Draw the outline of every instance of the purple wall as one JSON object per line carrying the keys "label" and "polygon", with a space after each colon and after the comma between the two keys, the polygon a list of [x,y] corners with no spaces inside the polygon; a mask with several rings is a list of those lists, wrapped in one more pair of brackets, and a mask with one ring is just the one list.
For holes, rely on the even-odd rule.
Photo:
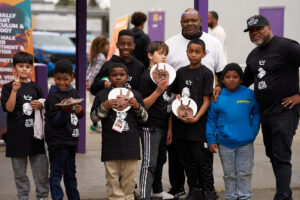
{"label": "purple wall", "polygon": [[155,41],[159,40],[164,41],[165,31],[165,12],[163,11],[150,11],[152,12],[148,12],[148,34],[151,40],[151,41]]}
{"label": "purple wall", "polygon": [[208,0],[194,0],[194,8],[199,11],[202,21],[202,29],[204,32],[208,32],[208,22],[207,24],[208,16]]}
{"label": "purple wall", "polygon": [[278,6],[274,7],[260,7],[259,10],[259,14],[264,16],[269,20],[272,30],[273,34],[279,36],[283,37],[284,35],[284,6]]}

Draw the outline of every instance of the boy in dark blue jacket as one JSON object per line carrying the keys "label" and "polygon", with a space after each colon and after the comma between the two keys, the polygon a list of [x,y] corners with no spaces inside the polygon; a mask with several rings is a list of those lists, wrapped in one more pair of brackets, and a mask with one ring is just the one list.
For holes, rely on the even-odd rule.
{"label": "boy in dark blue jacket", "polygon": [[70,98],[77,99],[79,96],[71,84],[74,78],[72,63],[69,60],[63,59],[56,63],[54,71],[54,77],[55,85],[51,86],[45,105],[46,112],[45,113],[45,133],[46,141],[48,146],[50,163],[50,185],[51,195],[53,200],[59,200],[63,199],[63,192],[60,183],[63,175],[68,199],[76,200],[80,199],[77,187],[75,159],[75,150],[77,146],[79,137],[79,130],[78,126],[79,120],[83,115],[84,111],[82,106],[77,104],[69,106],[57,106],[56,103],[62,103]]}

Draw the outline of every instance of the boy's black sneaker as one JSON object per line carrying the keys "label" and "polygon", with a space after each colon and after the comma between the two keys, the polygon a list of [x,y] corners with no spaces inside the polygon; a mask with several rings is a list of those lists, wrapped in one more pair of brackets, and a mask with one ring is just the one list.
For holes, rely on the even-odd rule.
{"label": "boy's black sneaker", "polygon": [[212,190],[214,191],[204,191],[204,194],[205,200],[217,200],[219,196],[217,195],[216,191]]}
{"label": "boy's black sneaker", "polygon": [[203,192],[202,188],[190,188],[188,195],[186,198],[186,200],[205,200],[203,196]]}
{"label": "boy's black sneaker", "polygon": [[171,188],[168,192],[170,194],[174,196],[175,197],[180,197],[185,195],[186,194],[184,188],[177,188],[179,189],[175,188]]}

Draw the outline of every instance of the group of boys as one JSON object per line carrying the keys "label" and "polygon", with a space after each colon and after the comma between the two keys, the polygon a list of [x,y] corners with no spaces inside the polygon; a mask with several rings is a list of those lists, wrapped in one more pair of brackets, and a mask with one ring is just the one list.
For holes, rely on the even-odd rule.
{"label": "group of boys", "polygon": [[[151,42],[147,49],[150,65],[146,69],[131,53],[135,46],[132,31],[123,29],[119,34],[117,44],[120,54],[119,56],[115,55],[104,64],[91,87],[91,91],[96,97],[91,112],[91,118],[94,123],[101,120],[103,125],[102,144],[102,159],[105,163],[108,199],[132,199],[136,173],[131,173],[131,177],[127,177],[129,173],[124,165],[124,159],[131,169],[136,169],[136,163],[132,165],[126,160],[136,160],[140,158],[129,153],[128,144],[140,146],[135,141],[140,134],[143,154],[139,185],[140,199],[146,199],[155,198],[159,199],[173,198],[174,196],[163,191],[162,182],[162,172],[163,166],[166,161],[166,146],[174,142],[179,151],[180,160],[183,165],[188,178],[189,192],[187,199],[211,199],[217,199],[218,197],[214,189],[214,183],[212,171],[212,156],[205,144],[205,117],[209,104],[209,96],[213,90],[213,72],[201,64],[201,60],[206,54],[205,43],[199,39],[191,40],[188,44],[187,54],[191,65],[183,67],[177,71],[177,76],[173,84],[169,85],[168,79],[157,84],[150,78],[150,68],[159,63],[166,63],[169,50],[168,45],[161,41]],[[133,123],[134,116],[141,116],[128,111],[123,118],[123,124],[127,124],[121,134],[112,130],[115,121],[118,116],[118,112],[113,111],[113,103],[109,103],[108,95],[111,90],[120,87],[130,88],[140,105],[148,112],[147,119],[144,123]],[[171,114],[171,104],[176,93],[178,98],[187,91],[189,97],[196,100],[200,110],[195,117],[179,119]],[[123,72],[129,77],[121,86],[117,86],[114,79],[117,75],[114,70],[118,67],[127,69]],[[130,135],[132,142],[125,142],[128,149],[123,149],[122,141]],[[125,186],[123,178],[125,175],[129,181]],[[102,79],[107,76],[109,80]],[[133,135],[134,130],[138,131]]]}
{"label": "group of boys", "polygon": [[[200,63],[205,54],[205,43],[199,39],[192,40],[188,45],[187,54],[191,64],[178,70],[176,79],[171,86],[167,80],[156,85],[150,77],[150,67],[159,63],[165,63],[169,50],[167,45],[161,41],[152,42],[148,48],[148,57],[151,65],[146,67],[131,54],[135,47],[133,33],[129,30],[121,30],[118,36],[117,46],[121,56],[114,55],[109,61],[104,64],[91,87],[91,91],[96,97],[91,112],[91,118],[93,122],[101,120],[103,125],[102,146],[102,160],[105,164],[107,183],[108,199],[132,199],[136,183],[135,179],[138,159],[140,159],[139,144],[139,136],[142,140],[143,154],[143,160],[140,177],[140,199],[151,199],[151,189],[153,189],[153,198],[170,198],[174,196],[163,191],[162,182],[162,172],[163,166],[166,161],[166,146],[174,142],[179,149],[179,155],[187,176],[190,189],[187,199],[198,199],[204,197],[208,199],[217,199],[213,184],[212,165],[212,155],[205,146],[205,114],[209,105],[209,96],[212,92],[213,86],[213,73]],[[44,172],[33,176],[38,177],[44,181],[35,178],[37,190],[37,199],[48,199],[49,183],[51,195],[54,200],[63,198],[63,192],[60,183],[63,176],[67,195],[69,199],[80,199],[77,187],[75,159],[75,148],[79,139],[78,121],[84,112],[81,105],[58,107],[56,103],[62,103],[71,98],[80,98],[71,84],[74,78],[71,61],[61,60],[56,63],[54,73],[55,85],[51,86],[48,96],[44,105],[40,101],[43,97],[40,87],[29,79],[32,71],[33,57],[26,53],[20,52],[14,55],[13,68],[17,78],[4,86],[2,92],[2,106],[8,113],[8,133],[7,156],[12,158],[15,177],[19,199],[28,199],[29,190],[29,182],[26,173],[27,155],[33,168],[36,162]],[[179,99],[184,91],[188,91],[190,97],[196,100],[200,110],[194,118],[179,118],[171,115],[171,104],[175,93]],[[111,89],[119,87],[125,87],[130,89],[134,97],[129,98],[128,105],[133,108],[126,112],[114,112],[116,103],[107,97]],[[45,107],[45,140],[48,146],[50,167],[50,178],[48,184],[48,162],[44,147],[44,141],[33,137],[34,129],[34,110],[40,110]],[[112,129],[117,120],[121,120],[124,126],[122,130],[118,132]],[[20,130],[24,132],[28,131],[23,140],[16,139]],[[44,161],[33,161],[36,155],[42,156]],[[17,125],[12,123],[16,118],[20,119]],[[15,142],[21,141],[22,145],[16,145]],[[108,76],[109,81],[101,79]],[[13,150],[17,152],[10,153]]]}
{"label": "group of boys", "polygon": [[[79,200],[80,198],[77,188],[75,158],[75,154],[79,136],[78,124],[79,118],[83,116],[84,112],[83,107],[79,105],[56,106],[57,103],[63,103],[71,98],[79,98],[79,96],[71,84],[74,78],[72,65],[71,61],[63,59],[58,61],[55,66],[54,75],[55,85],[52,85],[47,98],[45,102],[42,90],[38,84],[30,80],[33,68],[33,55],[23,52],[17,52],[13,58],[13,71],[15,75],[15,79],[3,86],[2,90],[1,103],[4,110],[8,113],[7,118],[7,129],[6,156],[11,158],[15,181],[19,200],[27,200],[30,192],[30,185],[28,177],[26,174],[28,158],[29,159],[36,188],[36,199],[41,200],[47,200],[49,195],[49,184],[53,200],[62,200],[64,195],[60,183],[63,176],[68,199]],[[44,137],[47,144],[48,158],[47,156],[43,134],[38,133],[38,127],[43,127],[41,112],[45,107],[45,120]],[[50,162],[50,180],[48,172]],[[37,125],[38,117],[40,123]]]}
{"label": "group of boys", "polygon": [[[212,200],[218,198],[214,186],[212,155],[206,142],[206,113],[210,104],[210,97],[213,92],[214,77],[212,70],[204,65],[202,59],[207,55],[206,42],[198,38],[206,35],[195,25],[196,37],[189,35],[189,23],[198,23],[199,13],[192,9],[184,11],[182,18],[183,36],[178,36],[177,44],[185,44],[188,61],[184,60],[184,65],[178,67],[175,80],[171,85],[167,79],[157,84],[153,82],[150,76],[150,68],[159,63],[165,63],[171,46],[173,52],[172,57],[175,62],[174,51],[183,51],[174,47],[171,39],[169,47],[162,41],[151,42],[147,49],[150,65],[146,67],[131,54],[135,47],[133,33],[129,30],[121,30],[118,36],[117,46],[121,56],[115,55],[104,64],[91,87],[92,94],[96,96],[91,112],[91,118],[93,122],[101,121],[103,126],[101,159],[104,163],[107,182],[107,194],[109,199],[134,199],[134,193],[136,182],[137,161],[140,157],[140,147],[139,138],[141,138],[143,159],[141,170],[139,186],[141,199],[154,199],[170,198],[174,196],[164,192],[162,185],[162,171],[166,158],[167,145],[171,144],[176,147],[180,163],[183,167],[186,174],[189,191],[186,199],[193,200]],[[28,199],[29,190],[29,182],[26,173],[28,155],[30,161],[37,190],[36,195],[37,199],[43,200],[48,199],[49,185],[53,200],[63,200],[63,193],[60,183],[63,176],[68,199],[80,199],[77,187],[75,159],[75,149],[79,139],[78,120],[84,113],[83,107],[78,104],[59,107],[56,103],[63,103],[73,98],[80,98],[71,84],[74,78],[71,61],[61,60],[56,63],[54,73],[55,85],[51,86],[48,96],[43,106],[43,94],[40,87],[29,79],[32,72],[33,56],[23,52],[18,52],[13,59],[13,68],[16,78],[11,82],[3,86],[1,101],[4,111],[8,112],[7,143],[6,157],[11,157],[19,199]],[[189,97],[195,101],[198,108],[194,117],[181,118],[171,114],[171,104],[174,98]],[[50,178],[48,181],[48,161],[45,151],[43,140],[33,137],[36,115],[44,106],[45,110],[45,139],[48,147],[50,167]],[[119,112],[117,100],[108,98],[109,94],[116,89],[120,92],[119,96],[131,109]],[[124,88],[128,89],[128,95],[121,95]],[[107,76],[109,80],[102,79]]]}

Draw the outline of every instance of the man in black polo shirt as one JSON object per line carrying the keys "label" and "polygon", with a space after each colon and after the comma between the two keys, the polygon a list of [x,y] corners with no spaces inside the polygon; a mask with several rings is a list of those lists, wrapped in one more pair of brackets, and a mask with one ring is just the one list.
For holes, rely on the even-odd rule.
{"label": "man in black polo shirt", "polygon": [[254,82],[254,89],[257,101],[260,105],[262,129],[264,143],[266,150],[266,154],[270,159],[276,179],[276,192],[274,200],[292,200],[292,193],[290,186],[292,170],[291,162],[291,148],[293,137],[296,131],[299,119],[299,104],[300,100],[299,89],[300,45],[295,41],[290,39],[274,36],[269,23],[267,19],[260,15],[255,15],[247,20],[247,28],[243,32],[249,32],[250,39],[257,47],[252,50],[248,56],[246,62],[246,67],[243,79],[243,84],[249,86]]}

